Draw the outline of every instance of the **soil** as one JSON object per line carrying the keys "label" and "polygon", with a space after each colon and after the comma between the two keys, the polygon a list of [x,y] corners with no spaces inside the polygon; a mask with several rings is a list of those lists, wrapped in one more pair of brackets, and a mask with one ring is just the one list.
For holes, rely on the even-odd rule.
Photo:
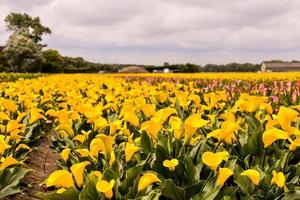
{"label": "soil", "polygon": [[54,171],[58,169],[56,162],[59,158],[59,154],[56,153],[50,148],[51,144],[51,136],[54,136],[56,133],[53,131],[49,131],[46,137],[42,139],[40,144],[35,150],[30,153],[30,155],[25,164],[25,167],[30,169],[33,171],[25,177],[25,183],[29,185],[29,189],[25,190],[22,194],[19,194],[13,197],[7,198],[7,200],[38,200],[41,199],[35,196],[38,192],[42,192],[46,191],[42,184],[50,174]]}

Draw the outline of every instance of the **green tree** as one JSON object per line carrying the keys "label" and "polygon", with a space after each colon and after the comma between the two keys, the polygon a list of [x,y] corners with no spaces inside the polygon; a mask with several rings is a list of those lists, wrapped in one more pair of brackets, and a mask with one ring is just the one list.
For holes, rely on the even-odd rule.
{"label": "green tree", "polygon": [[46,73],[50,72],[51,73],[59,73],[63,71],[63,62],[64,62],[63,58],[57,50],[50,49],[43,51],[43,63],[42,72]]}
{"label": "green tree", "polygon": [[30,37],[33,41],[37,43],[42,41],[42,36],[45,34],[50,34],[51,32],[50,28],[47,27],[42,25],[39,17],[32,17],[25,13],[24,14],[18,13],[12,13],[8,15],[7,15],[5,19],[5,21],[7,25],[8,30],[15,31],[16,31],[20,29],[25,28],[30,30]]}
{"label": "green tree", "polygon": [[23,72],[28,71],[32,72],[37,71],[39,67],[38,67],[41,62],[42,58],[42,47],[31,38],[30,35],[29,30],[25,28],[20,28],[22,29],[17,30],[10,36],[6,46],[3,51],[4,54],[9,65],[13,67],[13,71]]}

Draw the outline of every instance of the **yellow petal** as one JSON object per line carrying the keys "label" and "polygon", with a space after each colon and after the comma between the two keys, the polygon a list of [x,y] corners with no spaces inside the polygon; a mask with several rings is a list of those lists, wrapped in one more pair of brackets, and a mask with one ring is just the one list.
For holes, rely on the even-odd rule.
{"label": "yellow petal", "polygon": [[219,168],[219,173],[216,183],[217,186],[223,186],[226,181],[229,177],[233,175],[233,171],[231,169],[227,168]]}
{"label": "yellow petal", "polygon": [[148,172],[149,173],[145,173],[140,179],[138,185],[138,192],[142,191],[143,190],[151,184],[157,182],[161,182],[161,181],[155,174]]}
{"label": "yellow petal", "polygon": [[61,153],[61,157],[62,157],[64,161],[68,161],[66,160],[70,157],[69,156],[71,149],[69,148],[64,149]]}
{"label": "yellow petal", "polygon": [[86,167],[86,166],[90,164],[90,162],[86,161],[76,164],[73,164],[70,169],[71,169],[71,171],[73,175],[78,186],[81,187],[83,183],[83,174]]}
{"label": "yellow petal", "polygon": [[68,188],[72,186],[74,186],[72,175],[71,173],[65,170],[57,170],[50,174],[46,182],[46,187],[50,187],[52,186],[59,187],[63,187]]}
{"label": "yellow petal", "polygon": [[113,196],[112,188],[114,187],[115,183],[115,182],[116,181],[112,180],[109,182],[108,182],[105,180],[99,180],[96,185],[97,192],[98,191],[104,193],[105,197],[109,199],[111,199]]}
{"label": "yellow petal", "polygon": [[132,144],[128,143],[126,143],[125,152],[125,159],[127,163],[129,160],[130,160],[134,153],[140,150],[140,147],[138,147]]}
{"label": "yellow petal", "polygon": [[202,159],[203,163],[210,167],[214,170],[216,170],[217,166],[224,160],[227,161],[229,156],[229,153],[226,151],[219,152],[215,153],[208,151],[204,153],[203,152]]}
{"label": "yellow petal", "polygon": [[157,136],[159,131],[161,130],[162,126],[161,124],[155,121],[151,120],[144,122],[141,126],[141,130],[145,130],[153,139],[157,140]]}
{"label": "yellow petal", "polygon": [[3,170],[8,167],[12,165],[19,164],[21,163],[19,161],[12,157],[8,157],[6,158],[5,158],[3,162],[2,162],[0,166],[0,170]]}
{"label": "yellow petal", "polygon": [[260,179],[260,174],[257,170],[251,169],[243,171],[240,175],[245,176],[247,176],[255,185],[259,185]]}
{"label": "yellow petal", "polygon": [[273,127],[273,128],[267,130],[263,133],[262,138],[264,145],[265,148],[269,146],[274,142],[278,140],[281,140],[288,139],[288,137],[289,137],[287,132],[281,130]]}
{"label": "yellow petal", "polygon": [[284,187],[285,183],[285,177],[283,173],[281,172],[277,173],[277,172],[273,170],[272,172],[273,178],[272,176],[271,184],[275,184],[279,187],[281,188]]}

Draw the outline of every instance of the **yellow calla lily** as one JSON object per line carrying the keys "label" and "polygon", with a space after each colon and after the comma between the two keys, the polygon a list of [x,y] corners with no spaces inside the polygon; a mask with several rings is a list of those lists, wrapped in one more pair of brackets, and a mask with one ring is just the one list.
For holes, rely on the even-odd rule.
{"label": "yellow calla lily", "polygon": [[221,129],[217,129],[213,131],[207,135],[207,138],[213,137],[218,139],[219,141],[223,141],[228,144],[232,144],[232,142],[236,140],[235,133],[240,127],[235,122],[231,121],[224,121],[221,126]]}
{"label": "yellow calla lily", "polygon": [[187,145],[189,144],[192,138],[195,131],[201,127],[206,125],[209,121],[205,120],[201,118],[201,114],[193,114],[186,119],[184,123],[184,133],[185,135],[184,144]]}
{"label": "yellow calla lily", "polygon": [[86,167],[86,166],[90,164],[90,162],[86,161],[76,164],[73,164],[70,169],[71,169],[71,171],[73,175],[78,186],[81,187],[83,183],[83,174]]}
{"label": "yellow calla lily", "polygon": [[278,172],[278,174],[274,169],[272,172],[273,178],[272,176],[271,184],[275,184],[279,187],[281,188],[284,187],[285,183],[285,177],[283,173],[282,172]]}
{"label": "yellow calla lily", "polygon": [[66,162],[68,160],[70,153],[71,149],[69,148],[64,149],[61,153],[61,156],[64,161]]}
{"label": "yellow calla lily", "polygon": [[52,186],[59,187],[63,187],[68,188],[74,186],[73,177],[72,179],[72,174],[66,170],[57,170],[50,174],[46,182],[46,187],[50,187]]}
{"label": "yellow calla lily", "polygon": [[113,192],[112,190],[115,184],[115,182],[116,181],[112,180],[109,182],[108,182],[105,180],[99,180],[96,185],[97,192],[98,191],[104,193],[105,197],[109,199],[111,199],[113,196]]}
{"label": "yellow calla lily", "polygon": [[215,153],[208,151],[206,152],[204,152],[202,156],[202,161],[208,166],[212,169],[215,170],[217,169],[218,165],[220,165],[223,160],[227,161],[229,156],[229,153],[226,151],[219,152]]}
{"label": "yellow calla lily", "polygon": [[136,115],[136,114],[129,112],[125,112],[123,118],[124,121],[128,122],[134,126],[137,127],[139,127],[139,119]]}
{"label": "yellow calla lily", "polygon": [[19,164],[20,164],[20,162],[14,158],[12,157],[7,157],[6,159],[5,157],[0,165],[0,170],[3,170],[12,165]]}
{"label": "yellow calla lily", "polygon": [[262,138],[264,145],[265,148],[269,146],[274,142],[278,140],[284,140],[289,138],[288,133],[279,129],[272,127],[274,128],[271,128],[267,130],[263,133]]}
{"label": "yellow calla lily", "polygon": [[96,157],[98,156],[99,152],[104,151],[105,148],[104,145],[103,141],[99,138],[96,138],[92,140],[89,147],[90,152],[90,156],[95,158]]}
{"label": "yellow calla lily", "polygon": [[232,170],[228,168],[219,168],[219,172],[217,180],[216,179],[216,184],[217,186],[221,186],[222,187],[228,178],[234,174]]}
{"label": "yellow calla lily", "polygon": [[100,134],[96,136],[101,139],[104,145],[104,150],[105,156],[111,155],[109,154],[112,152],[114,143],[115,143],[115,136],[110,136],[102,134]]}
{"label": "yellow calla lily", "polygon": [[161,182],[161,181],[155,174],[148,172],[144,174],[140,179],[138,185],[138,192],[142,191],[143,190],[149,186],[151,184],[157,182]]}
{"label": "yellow calla lily", "polygon": [[290,108],[287,108],[283,106],[281,106],[277,115],[278,117],[278,122],[282,128],[290,134],[294,133],[293,132],[293,127],[291,127],[291,123],[298,117],[299,113],[296,111]]}
{"label": "yellow calla lily", "polygon": [[62,124],[61,124],[57,126],[55,130],[58,131],[64,131],[68,136],[72,138],[74,136],[74,132],[71,125],[66,123]]}
{"label": "yellow calla lily", "polygon": [[259,185],[260,179],[260,174],[257,170],[251,169],[243,171],[240,175],[245,176],[247,176],[255,185]]}
{"label": "yellow calla lily", "polygon": [[126,143],[125,150],[125,159],[127,163],[129,160],[130,160],[134,153],[140,150],[140,147],[135,146],[134,144]]}
{"label": "yellow calla lily", "polygon": [[162,126],[161,124],[155,121],[151,120],[150,120],[148,121],[147,121],[143,123],[142,122],[141,128],[142,132],[143,130],[146,131],[153,139],[157,140],[157,136],[159,131],[161,130]]}
{"label": "yellow calla lily", "polygon": [[177,159],[172,159],[170,160],[164,160],[163,165],[165,167],[167,167],[170,171],[174,171],[176,166],[180,163],[179,162]]}

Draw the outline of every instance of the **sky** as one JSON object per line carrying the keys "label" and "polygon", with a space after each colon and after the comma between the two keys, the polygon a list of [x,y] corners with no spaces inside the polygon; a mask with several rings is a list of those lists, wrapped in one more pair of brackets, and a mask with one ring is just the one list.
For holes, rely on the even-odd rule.
{"label": "sky", "polygon": [[277,59],[288,60],[300,60],[300,0],[166,0],[0,0],[0,45],[5,44],[11,32],[7,31],[4,22],[5,16],[11,12],[25,12],[33,16],[39,16],[43,25],[51,28],[52,34],[44,37],[44,42],[51,48],[58,50],[64,56],[80,56],[91,61],[103,63],[149,64],[160,65],[165,62],[174,63],[194,63],[202,65],[209,63],[223,64],[233,62],[248,62],[259,63],[265,60]]}

